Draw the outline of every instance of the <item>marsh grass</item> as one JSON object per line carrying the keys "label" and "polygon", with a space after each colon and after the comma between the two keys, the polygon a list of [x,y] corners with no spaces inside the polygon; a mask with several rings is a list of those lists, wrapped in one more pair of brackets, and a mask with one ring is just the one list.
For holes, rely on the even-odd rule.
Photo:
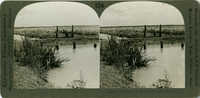
{"label": "marsh grass", "polygon": [[51,69],[59,67],[63,64],[61,63],[65,60],[56,57],[56,51],[51,47],[49,47],[41,46],[40,40],[32,40],[25,37],[22,41],[22,47],[20,47],[19,51],[18,49],[14,49],[15,53],[15,57],[17,61],[17,62],[21,63],[19,65],[28,67],[32,69],[35,73],[39,75],[40,78],[46,80],[47,76],[47,72]]}
{"label": "marsh grass", "polygon": [[[106,34],[107,34],[120,37],[133,38],[143,38],[144,36],[144,26],[113,26],[109,27],[102,27],[101,33]],[[184,37],[185,31],[183,24],[182,26],[174,25],[162,25],[161,31],[162,35],[162,37],[176,37],[174,38],[179,37],[177,38],[181,37]],[[159,37],[160,30],[159,29],[159,25],[147,25],[146,28],[146,37],[150,37],[148,38],[154,37],[154,33],[155,35],[155,37]]]}
{"label": "marsh grass", "polygon": [[[57,26],[43,26],[39,27],[15,27],[15,34],[23,36],[25,36],[26,33],[26,36],[33,38],[44,38],[42,39],[51,38],[56,38],[56,31],[57,33],[58,38],[68,38],[72,37],[70,36],[72,32],[72,27],[70,26],[58,26],[58,32],[57,30]],[[73,29],[74,34],[74,38],[79,37],[83,37],[81,36],[88,37],[98,37],[99,29],[99,27],[94,25],[95,26],[90,26],[84,25],[86,26],[82,25],[84,26],[75,25],[77,26],[74,26],[74,31]],[[66,32],[61,32],[64,31]]]}
{"label": "marsh grass", "polygon": [[[162,34],[165,34],[166,37],[166,35],[171,36],[175,36],[173,37],[179,36],[183,36],[184,38],[185,31],[181,30],[173,30],[165,29],[161,31]],[[154,34],[155,33],[157,35],[161,32],[159,30],[151,29],[146,32],[148,32]]]}
{"label": "marsh grass", "polygon": [[[116,81],[116,87],[118,83],[118,86],[123,88],[126,87],[126,88],[135,87],[139,84],[137,83],[133,84],[135,81],[133,79],[133,71],[139,68],[146,67],[149,65],[150,61],[156,60],[149,57],[146,57],[144,54],[143,48],[137,43],[133,43],[127,40],[119,40],[112,36],[113,37],[108,38],[108,42],[102,43],[105,45],[102,45],[101,50],[101,61],[104,62],[101,66],[105,66],[105,68],[101,68],[102,73],[100,74],[102,75],[101,79],[103,79],[101,84],[104,88],[104,85],[108,85],[106,87],[112,86],[110,87],[115,87],[115,84],[112,84],[115,83]],[[109,71],[116,70],[118,71],[112,71],[119,76],[115,77],[114,76],[111,78],[114,78],[118,81],[106,80],[104,78],[108,79],[106,76],[110,75],[108,74],[112,75],[112,72],[104,72],[107,70],[108,66],[111,66],[112,70]],[[121,80],[117,78],[121,77],[122,80]],[[112,83],[110,82],[114,82]],[[134,86],[132,85],[134,84]]]}
{"label": "marsh grass", "polygon": [[129,67],[129,69],[133,70],[137,68],[146,67],[149,63],[149,62],[153,60],[152,58],[147,58],[144,54],[143,47],[138,45],[137,43],[131,43],[130,41],[124,40],[118,40],[114,37],[112,37],[108,39],[108,43],[105,43],[104,46],[102,46],[101,50],[102,60],[106,62],[109,65],[116,66],[118,68],[123,68],[125,66]]}

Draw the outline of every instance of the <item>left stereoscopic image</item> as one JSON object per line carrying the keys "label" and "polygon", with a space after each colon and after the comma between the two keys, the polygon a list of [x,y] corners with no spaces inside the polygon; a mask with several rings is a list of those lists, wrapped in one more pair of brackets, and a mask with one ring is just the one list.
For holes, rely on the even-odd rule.
{"label": "left stereoscopic image", "polygon": [[95,11],[89,7],[85,5],[79,3],[69,2],[45,2],[41,3],[35,3],[24,7],[17,15],[15,20],[14,35],[14,41],[13,45],[14,49],[14,55],[13,78],[13,88],[22,89],[52,88],[99,88],[100,84],[100,77],[99,73],[100,63],[100,53],[99,34],[100,30],[98,17]]}

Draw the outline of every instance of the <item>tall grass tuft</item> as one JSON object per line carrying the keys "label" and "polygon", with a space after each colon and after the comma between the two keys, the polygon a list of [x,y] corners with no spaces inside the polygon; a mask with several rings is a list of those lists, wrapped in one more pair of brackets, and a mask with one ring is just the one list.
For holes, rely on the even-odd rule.
{"label": "tall grass tuft", "polygon": [[110,37],[108,40],[108,43],[103,43],[105,44],[101,49],[101,57],[102,61],[104,61],[106,65],[108,65],[116,67],[123,75],[127,80],[132,82],[134,81],[133,78],[132,72],[136,69],[138,68],[145,67],[149,64],[149,62],[153,60],[154,59],[145,57],[143,49],[137,44],[139,43],[131,43],[130,41],[126,40],[119,40],[114,37]]}
{"label": "tall grass tuft", "polygon": [[112,65],[117,67],[118,68],[128,67],[129,69],[133,70],[137,68],[146,67],[149,63],[149,62],[153,60],[153,59],[145,57],[143,49],[136,43],[131,43],[130,41],[126,40],[118,40],[114,37],[112,37],[108,39],[108,43],[105,44],[101,50],[102,60],[106,62],[108,65]]}
{"label": "tall grass tuft", "polygon": [[15,57],[22,66],[26,66],[32,69],[33,69],[33,71],[37,72],[41,78],[46,79],[46,75],[47,71],[53,68],[60,67],[62,63],[65,60],[62,60],[56,57],[56,52],[53,48],[49,47],[47,47],[41,46],[41,45],[40,41],[32,40],[25,37],[22,42],[22,47],[21,47],[18,52],[15,48],[16,55],[15,56]]}

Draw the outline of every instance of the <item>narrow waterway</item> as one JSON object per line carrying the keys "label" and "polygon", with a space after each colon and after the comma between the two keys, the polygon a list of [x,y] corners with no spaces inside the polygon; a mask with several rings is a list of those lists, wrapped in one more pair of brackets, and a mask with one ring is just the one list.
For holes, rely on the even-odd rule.
{"label": "narrow waterway", "polygon": [[164,78],[164,74],[167,74],[170,81],[172,81],[172,84],[173,88],[184,88],[185,86],[185,52],[184,48],[181,48],[181,43],[176,43],[172,44],[164,44],[164,48],[162,49],[160,48],[160,44],[148,45],[147,44],[147,49],[145,50],[145,54],[149,57],[155,58],[155,61],[150,62],[149,66],[145,68],[139,69],[136,70],[133,75],[135,80],[140,83],[146,87],[150,88],[152,87],[152,83],[156,82],[159,78],[163,79]]}
{"label": "narrow waterway", "polygon": [[[161,78],[162,80],[165,76],[165,74],[167,74],[170,81],[172,81],[172,84],[173,88],[184,88],[185,86],[185,51],[184,47],[181,47],[181,43],[179,42],[167,43],[163,43],[163,48],[161,48],[161,45],[159,41],[152,44],[146,44],[146,47],[145,54],[147,57],[155,59],[155,60],[150,62],[148,66],[148,67],[143,68],[135,70],[133,73],[133,77],[135,81],[136,81],[147,88],[152,88],[152,84],[156,82],[157,80]],[[107,40],[107,39],[112,36],[105,34],[101,34],[100,36],[100,40],[101,39]],[[121,38],[116,37],[119,39]]]}
{"label": "narrow waterway", "polygon": [[48,81],[52,83],[57,88],[68,88],[66,84],[70,84],[73,80],[83,80],[87,83],[86,84],[85,88],[99,88],[99,83],[100,79],[99,74],[100,54],[99,43],[96,43],[98,47],[94,48],[94,44],[92,41],[91,43],[81,44],[76,44],[76,50],[75,48],[74,50],[72,45],[66,45],[60,46],[58,53],[58,57],[63,59],[64,58],[67,60],[65,61],[64,61],[61,67],[49,71],[48,76]]}
{"label": "narrow waterway", "polygon": [[[48,81],[52,83],[55,87],[56,88],[67,88],[67,84],[71,83],[74,80],[82,80],[86,81],[86,88],[99,88],[100,82],[100,48],[99,43],[95,42],[88,42],[85,44],[78,44],[76,45],[76,49],[73,49],[73,45],[64,45],[60,46],[58,52],[57,57],[65,60],[60,68],[53,69],[48,72]],[[184,48],[181,48],[181,43],[177,42],[173,42],[175,43],[164,43],[163,47],[161,50],[160,44],[151,44],[146,46],[145,54],[150,57],[157,59],[154,61],[150,62],[150,64],[145,68],[135,70],[133,74],[133,78],[138,82],[148,88],[151,87],[153,82],[160,78],[163,78],[165,73],[168,75],[170,81],[172,81],[172,86],[175,88],[184,88],[185,86],[185,52]],[[21,40],[24,38],[18,35],[16,35],[13,37],[17,40]],[[107,39],[108,35],[101,34],[100,37],[102,39]],[[96,43],[98,47],[94,48],[94,47],[94,43]]]}

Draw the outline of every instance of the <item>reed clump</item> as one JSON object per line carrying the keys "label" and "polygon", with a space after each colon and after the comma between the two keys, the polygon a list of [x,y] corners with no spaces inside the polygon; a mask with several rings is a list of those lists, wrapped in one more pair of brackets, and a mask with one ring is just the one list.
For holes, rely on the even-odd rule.
{"label": "reed clump", "polygon": [[108,43],[105,44],[101,49],[102,60],[109,65],[110,65],[114,66],[118,68],[129,67],[129,69],[133,70],[137,68],[146,67],[149,63],[149,62],[153,60],[152,58],[147,58],[144,53],[143,48],[136,43],[131,43],[130,41],[126,40],[119,40],[114,37],[112,37],[108,39]]}
{"label": "reed clump", "polygon": [[25,37],[22,41],[22,45],[19,50],[15,49],[14,49],[16,53],[15,54],[15,58],[20,64],[18,65],[25,66],[26,66],[30,68],[39,75],[39,77],[45,80],[46,80],[47,76],[47,72],[51,69],[59,67],[63,64],[61,63],[65,60],[56,57],[56,50],[54,48],[50,47],[48,47],[42,46],[40,40],[32,40]]}
{"label": "reed clump", "polygon": [[103,65],[115,67],[123,76],[127,81],[134,82],[133,77],[133,71],[138,68],[145,67],[146,67],[149,65],[150,61],[155,60],[149,57],[148,58],[146,57],[142,47],[137,43],[131,43],[130,41],[126,40],[121,40],[117,39],[114,37],[110,37],[107,43],[104,43],[104,44],[101,49],[101,59],[105,64]]}

